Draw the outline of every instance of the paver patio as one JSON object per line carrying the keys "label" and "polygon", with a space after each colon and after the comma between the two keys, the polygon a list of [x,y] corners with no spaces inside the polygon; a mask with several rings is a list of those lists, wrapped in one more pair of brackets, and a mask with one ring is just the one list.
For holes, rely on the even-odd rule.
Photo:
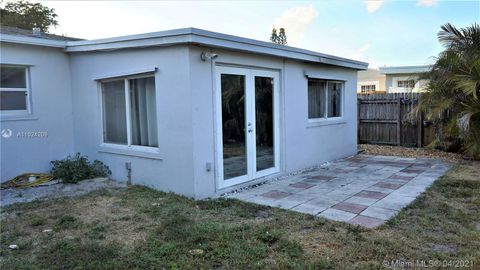
{"label": "paver patio", "polygon": [[268,181],[262,185],[228,194],[229,197],[249,202],[301,212],[333,220],[346,222],[372,228],[382,224],[395,215],[404,207],[409,204],[450,168],[451,164],[437,160],[380,156],[358,155],[357,156],[337,161],[332,163],[275,180]]}

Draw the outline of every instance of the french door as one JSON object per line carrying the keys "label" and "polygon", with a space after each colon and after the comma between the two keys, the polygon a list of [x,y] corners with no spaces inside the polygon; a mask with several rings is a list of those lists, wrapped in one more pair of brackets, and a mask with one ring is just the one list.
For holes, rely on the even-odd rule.
{"label": "french door", "polygon": [[219,188],[227,187],[250,181],[279,171],[279,92],[279,77],[278,72],[252,69],[216,66],[217,99],[217,132],[216,136],[217,148],[217,171]]}

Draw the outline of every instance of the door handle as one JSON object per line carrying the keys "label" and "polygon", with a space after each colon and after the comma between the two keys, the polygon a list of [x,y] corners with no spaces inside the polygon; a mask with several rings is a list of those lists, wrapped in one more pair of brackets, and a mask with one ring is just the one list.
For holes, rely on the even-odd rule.
{"label": "door handle", "polygon": [[250,133],[253,132],[253,129],[249,128],[247,131]]}

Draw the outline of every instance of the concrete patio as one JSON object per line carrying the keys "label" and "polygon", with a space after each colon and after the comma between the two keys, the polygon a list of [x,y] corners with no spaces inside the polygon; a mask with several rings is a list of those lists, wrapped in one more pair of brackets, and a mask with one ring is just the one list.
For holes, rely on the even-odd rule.
{"label": "concrete patio", "polygon": [[228,197],[254,203],[276,207],[309,214],[333,220],[346,222],[372,228],[380,225],[398,213],[401,209],[409,204],[450,168],[451,164],[437,160],[379,156],[357,155],[357,156],[341,160],[274,180],[259,186],[242,190],[227,195]]}

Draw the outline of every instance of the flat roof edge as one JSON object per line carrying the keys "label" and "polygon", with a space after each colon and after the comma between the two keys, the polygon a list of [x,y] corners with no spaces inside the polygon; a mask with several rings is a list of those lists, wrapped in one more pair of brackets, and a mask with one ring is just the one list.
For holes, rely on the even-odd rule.
{"label": "flat roof edge", "polygon": [[158,32],[88,41],[71,41],[67,42],[66,52],[81,52],[99,50],[109,50],[151,46],[169,46],[179,44],[194,44],[255,53],[295,59],[317,63],[321,63],[351,68],[353,69],[364,70],[368,68],[368,63],[298,48],[245,38],[228,35],[195,28],[181,28],[183,29],[170,30]]}
{"label": "flat roof edge", "polygon": [[366,70],[368,67],[368,63],[355,60],[317,52],[304,49],[271,43],[252,39],[214,32],[196,28],[183,28],[171,30],[124,36],[93,40],[69,41],[56,41],[40,38],[24,37],[9,35],[2,35],[1,42],[8,42],[51,47],[64,48],[66,52],[80,52],[123,49],[142,47],[165,46],[171,46],[181,44],[194,44],[248,52],[300,60],[305,61],[345,67],[360,70]]}
{"label": "flat roof edge", "polygon": [[426,72],[432,67],[429,65],[418,65],[416,66],[399,66],[383,67],[379,67],[379,73],[384,74],[394,74],[419,73]]}
{"label": "flat roof edge", "polygon": [[67,44],[67,41],[55,40],[40,38],[21,36],[5,34],[1,34],[3,35],[0,35],[0,40],[1,42],[12,43],[41,46],[47,47],[62,48],[66,48]]}

